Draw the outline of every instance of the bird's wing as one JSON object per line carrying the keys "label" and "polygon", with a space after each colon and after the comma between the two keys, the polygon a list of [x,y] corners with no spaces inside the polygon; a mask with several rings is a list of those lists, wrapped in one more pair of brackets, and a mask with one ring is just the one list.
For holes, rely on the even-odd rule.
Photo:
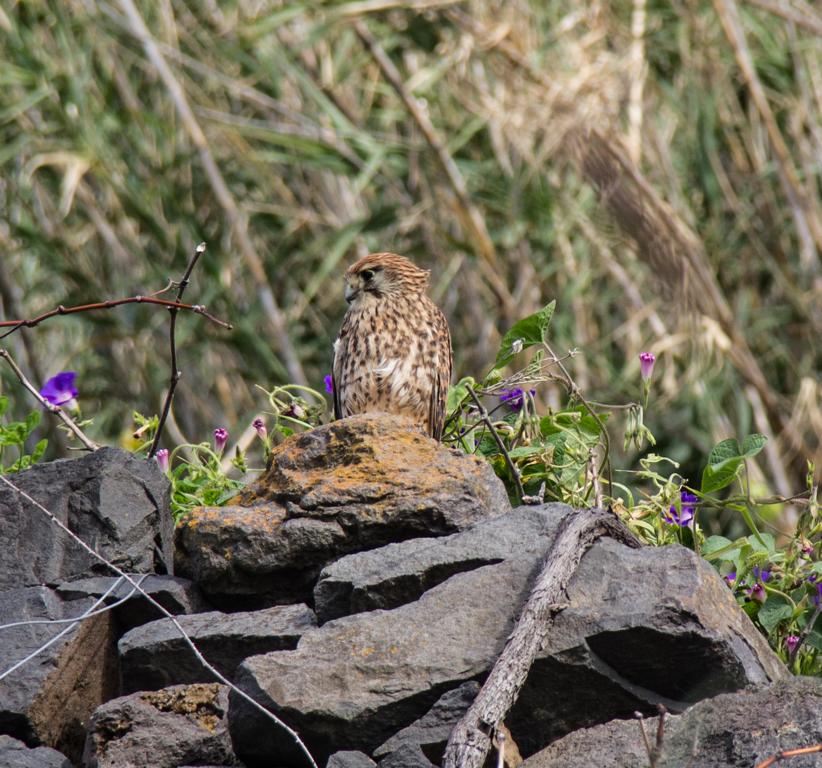
{"label": "bird's wing", "polygon": [[428,427],[429,432],[434,439],[441,440],[446,413],[446,399],[451,377],[452,365],[452,354],[450,334],[447,320],[438,308],[436,314],[437,347],[438,351],[429,404]]}
{"label": "bird's wing", "polygon": [[335,419],[339,419],[344,418],[341,397],[341,384],[346,355],[348,354],[348,345],[347,341],[348,323],[346,318],[343,322],[340,332],[333,346],[334,353],[332,367],[332,394]]}

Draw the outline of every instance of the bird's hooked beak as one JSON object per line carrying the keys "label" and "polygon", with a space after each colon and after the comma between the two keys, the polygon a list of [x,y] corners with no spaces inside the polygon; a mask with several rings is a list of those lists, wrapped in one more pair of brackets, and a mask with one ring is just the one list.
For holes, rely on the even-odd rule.
{"label": "bird's hooked beak", "polygon": [[355,287],[348,281],[345,281],[345,287],[344,294],[346,302],[350,304],[357,296],[359,293],[359,289]]}

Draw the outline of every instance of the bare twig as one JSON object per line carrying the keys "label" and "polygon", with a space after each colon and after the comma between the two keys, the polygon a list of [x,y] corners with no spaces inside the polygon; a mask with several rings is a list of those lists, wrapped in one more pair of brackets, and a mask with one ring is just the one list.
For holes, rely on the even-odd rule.
{"label": "bare twig", "polygon": [[570,396],[578,398],[588,412],[598,423],[605,445],[605,455],[598,470],[599,475],[607,466],[609,495],[613,496],[612,471],[610,457],[610,440],[608,432],[603,421],[582,393],[560,358],[554,352],[547,342],[542,342],[553,360],[549,361],[557,365],[562,374],[562,380],[568,391]]}
{"label": "bare twig", "polygon": [[654,748],[654,762],[661,758],[664,745],[664,741],[665,725],[668,711],[663,704],[658,704],[658,719],[656,741]]}
{"label": "bare twig", "polygon": [[777,762],[783,759],[818,753],[822,753],[822,742],[812,746],[781,751],[771,756],[765,760],[757,764],[754,768],[768,768]]}
{"label": "bare twig", "polygon": [[422,106],[405,85],[401,75],[391,60],[361,20],[356,20],[352,24],[358,36],[371,53],[384,77],[394,89],[409,112],[435,155],[458,202],[463,224],[474,243],[480,258],[480,266],[484,277],[507,316],[514,311],[513,298],[501,277],[504,273],[481,212],[471,199],[465,180]]}
{"label": "bare twig", "polygon": [[99,446],[88,438],[70,416],[59,406],[52,404],[43,397],[34,385],[30,382],[17,365],[7,350],[0,348],[0,358],[5,359],[18,379],[23,385],[43,407],[61,419],[64,423],[88,450],[93,451],[97,450]]}
{"label": "bare twig", "polygon": [[168,619],[169,619],[198,660],[218,681],[227,686],[235,693],[288,733],[305,756],[313,768],[317,768],[317,764],[296,732],[247,693],[236,686],[207,661],[181,625],[176,617],[143,588],[139,582],[98,553],[71,530],[49,510],[13,483],[5,475],[0,475],[1,481],[43,513],[86,552],[127,582]]}
{"label": "bare twig", "polygon": [[471,386],[466,387],[469,394],[478,410],[479,417],[489,430],[499,449],[505,460],[506,464],[514,479],[516,485],[518,500],[523,503],[525,496],[521,480],[521,475],[519,469],[513,462],[501,438],[492,423],[487,410],[484,406]]}
{"label": "bare twig", "polygon": [[644,716],[641,712],[637,711],[633,715],[637,719],[642,739],[648,758],[650,768],[656,768],[654,755],[654,751],[650,743],[644,723]]}
{"label": "bare twig", "polygon": [[[170,359],[171,370],[169,387],[158,423],[157,429],[148,454],[148,458],[154,457],[158,449],[164,426],[170,410],[173,398],[181,373],[177,366],[176,337],[176,320],[179,309],[172,307],[168,309],[171,315],[169,327]],[[180,303],[193,269],[200,257],[206,251],[206,243],[202,242],[197,246],[179,283],[175,302]]]}
{"label": "bare twig", "polygon": [[520,619],[477,697],[451,733],[444,755],[443,768],[480,768],[490,748],[490,736],[502,721],[516,700],[536,656],[544,646],[553,626],[553,617],[565,607],[562,602],[564,593],[584,553],[600,536],[609,535],[631,547],[641,546],[638,539],[610,513],[598,510],[578,510],[564,518],[541,571],[524,607]]}
{"label": "bare twig", "polygon": [[588,463],[588,470],[591,475],[591,480],[595,498],[595,507],[600,508],[602,507],[603,496],[596,463],[596,458],[594,450],[592,448],[589,452]]}
{"label": "bare twig", "polygon": [[210,314],[203,305],[194,305],[157,298],[153,296],[137,296],[68,307],[60,305],[56,308],[31,319],[7,320],[0,321],[0,327],[5,327],[11,329],[0,335],[0,339],[4,338],[24,327],[33,327],[50,318],[60,316],[98,310],[104,310],[128,304],[147,304],[163,306],[176,311],[183,310],[198,314],[225,329],[232,329],[232,325]]}
{"label": "bare twig", "polygon": [[794,662],[802,645],[813,630],[815,624],[822,611],[822,601],[820,601],[801,633],[798,635],[796,643],[789,653],[788,662],[791,666]]}
{"label": "bare twig", "polygon": [[307,380],[295,349],[289,337],[285,319],[271,288],[261,259],[250,238],[246,218],[241,212],[222,175],[203,131],[193,113],[182,86],[173,73],[132,0],[120,0],[120,4],[130,23],[132,32],[141,42],[147,57],[156,70],[168,91],[187,134],[199,152],[200,160],[213,192],[224,211],[243,258],[257,285],[261,303],[274,335],[274,341],[282,357],[290,378],[297,383],[306,384]]}

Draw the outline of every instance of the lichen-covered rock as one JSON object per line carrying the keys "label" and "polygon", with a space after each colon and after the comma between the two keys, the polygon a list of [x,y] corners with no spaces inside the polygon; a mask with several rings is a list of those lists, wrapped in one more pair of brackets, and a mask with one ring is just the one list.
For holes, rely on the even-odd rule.
{"label": "lichen-covered rock", "polygon": [[[781,751],[814,746],[822,741],[822,680],[815,678],[790,678],[770,685],[753,687],[734,693],[724,694],[699,702],[682,715],[666,718],[662,753],[655,764],[660,768],[679,768],[690,765],[700,768],[726,768],[730,766],[755,766]],[[604,724],[575,731],[524,761],[523,768],[647,768],[649,761],[637,720],[615,720]],[[822,752],[789,758],[785,763],[792,768],[810,768],[822,765]],[[657,718],[649,718],[644,726],[653,744],[657,731]]]}
{"label": "lichen-covered rock", "polygon": [[219,608],[229,605],[235,610],[245,605],[255,607],[263,602],[297,602],[309,597],[320,568],[341,555],[415,537],[444,535],[463,529],[475,521],[503,513],[510,508],[504,488],[486,461],[448,449],[422,434],[408,419],[380,414],[369,414],[348,418],[288,439],[274,450],[269,470],[225,507],[197,509],[182,519],[177,526],[177,573],[197,581]]}
{"label": "lichen-covered rock", "polygon": [[184,764],[233,766],[240,765],[233,753],[224,720],[227,704],[226,687],[216,684],[197,684],[188,686],[176,686],[153,692],[138,693],[112,700],[96,710],[91,720],[83,758],[84,768],[176,768]]}

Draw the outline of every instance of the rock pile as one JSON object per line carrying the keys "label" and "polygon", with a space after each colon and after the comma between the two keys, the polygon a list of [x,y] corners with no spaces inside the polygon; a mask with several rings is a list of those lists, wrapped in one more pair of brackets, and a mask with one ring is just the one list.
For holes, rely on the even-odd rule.
{"label": "rock pile", "polygon": [[[211,663],[245,692],[297,731],[320,768],[428,768],[439,765],[450,730],[472,702],[513,628],[524,600],[563,519],[575,511],[559,504],[511,509],[501,485],[487,465],[438,445],[395,417],[361,416],[291,438],[276,449],[267,473],[224,508],[197,510],[178,523],[173,559],[167,484],[157,468],[119,451],[103,450],[83,458],[34,468],[11,479],[119,566],[144,576],[143,586],[171,612]],[[719,766],[724,753],[750,765],[776,751],[822,741],[822,681],[790,678],[712,568],[682,547],[633,549],[601,539],[583,558],[550,635],[506,721],[510,765],[521,752],[527,767],[648,765],[633,712],[653,717],[661,703],[671,712],[664,765],[677,765],[699,723],[698,765]],[[236,692],[214,682],[171,623],[143,598],[123,601],[129,590],[101,569],[19,496],[0,487],[0,623],[95,614],[81,623],[37,624],[0,629],[0,674],[64,630],[48,649],[0,682],[0,765],[117,768],[204,766],[302,768],[309,763],[291,737]],[[767,700],[777,718],[743,739],[735,729]]]}

